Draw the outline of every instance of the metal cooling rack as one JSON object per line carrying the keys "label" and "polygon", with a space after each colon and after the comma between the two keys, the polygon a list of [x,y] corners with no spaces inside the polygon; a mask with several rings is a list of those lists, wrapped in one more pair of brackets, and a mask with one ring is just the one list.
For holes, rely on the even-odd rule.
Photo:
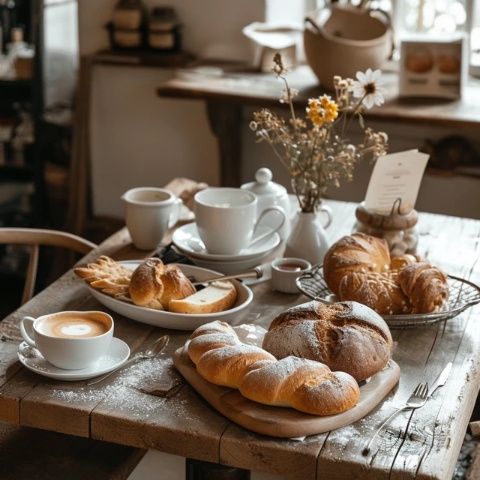
{"label": "metal cooling rack", "polygon": [[[468,308],[480,302],[480,287],[469,281],[455,276],[448,275],[449,297],[440,310],[432,313],[414,314],[382,315],[387,324],[392,328],[413,328],[418,326],[432,324],[441,321],[450,319],[458,315]],[[299,290],[311,299],[325,303],[332,303],[338,300],[326,284],[323,274],[323,267],[320,265],[316,265],[308,272],[299,277],[296,282]]]}

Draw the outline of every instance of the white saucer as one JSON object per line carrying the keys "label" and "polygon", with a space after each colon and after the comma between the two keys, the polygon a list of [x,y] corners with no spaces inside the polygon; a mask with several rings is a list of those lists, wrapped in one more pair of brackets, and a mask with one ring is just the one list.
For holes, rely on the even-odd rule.
{"label": "white saucer", "polygon": [[[239,253],[235,255],[212,254],[208,252],[199,236],[197,228],[195,223],[190,223],[176,229],[173,235],[172,240],[175,246],[183,253],[190,257],[207,260],[220,261],[234,261],[247,260],[261,257],[270,252],[280,244],[280,236],[276,233],[243,250]],[[265,232],[266,228],[258,227],[258,235]]]}
{"label": "white saucer", "polygon": [[67,370],[58,368],[47,362],[38,350],[29,346],[25,341],[19,345],[18,354],[19,361],[28,369],[36,373],[52,379],[67,381],[76,381],[89,379],[109,372],[123,365],[128,359],[130,355],[130,347],[123,341],[114,337],[106,354],[99,359],[95,364],[87,368],[79,370]]}

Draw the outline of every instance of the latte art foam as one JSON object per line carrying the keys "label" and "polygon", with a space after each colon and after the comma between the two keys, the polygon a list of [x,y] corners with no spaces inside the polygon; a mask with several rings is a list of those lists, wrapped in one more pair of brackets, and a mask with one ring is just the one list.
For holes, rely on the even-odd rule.
{"label": "latte art foam", "polygon": [[41,333],[50,336],[64,338],[88,338],[102,335],[108,331],[107,325],[101,321],[93,318],[85,318],[65,317],[51,317],[41,322],[40,329]]}

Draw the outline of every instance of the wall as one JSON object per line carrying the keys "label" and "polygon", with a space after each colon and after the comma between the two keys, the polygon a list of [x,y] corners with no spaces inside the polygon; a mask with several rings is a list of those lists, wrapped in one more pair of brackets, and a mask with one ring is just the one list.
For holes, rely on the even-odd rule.
{"label": "wall", "polygon": [[[209,129],[203,102],[160,99],[155,96],[155,87],[172,73],[166,70],[97,66],[94,73],[93,81],[91,133],[92,137],[92,173],[94,212],[99,215],[122,216],[123,209],[119,197],[126,189],[141,185],[164,185],[174,176],[185,175],[214,185],[218,183],[218,157],[216,141]],[[249,59],[249,45],[239,32],[245,24],[264,18],[265,2],[258,0],[243,0],[240,9],[236,0],[175,0],[175,6],[184,25],[184,38],[185,48],[203,57],[226,57],[239,60]],[[427,176],[423,182],[417,205],[420,210],[480,218],[480,180],[463,177],[448,178]],[[83,55],[108,46],[104,25],[108,22],[115,0],[81,0],[79,7],[80,50]],[[279,166],[267,145],[257,144],[248,126],[252,111],[245,108],[243,135],[243,181],[251,180],[256,169],[262,166],[271,166],[278,182],[288,185],[288,177]],[[391,152],[420,147],[426,138],[435,139],[454,132],[450,130],[392,124],[372,125],[391,134]],[[328,191],[328,197],[359,201],[364,197],[371,169],[371,165],[359,165],[354,182]],[[267,16],[273,19],[280,19],[271,7],[290,0],[267,0]]]}
{"label": "wall", "polygon": [[[92,81],[91,139],[93,208],[96,215],[123,216],[123,208],[119,199],[121,193],[129,188],[141,185],[163,185],[173,177],[183,175],[202,180],[214,185],[218,183],[219,174],[217,144],[209,129],[203,102],[160,99],[155,95],[155,88],[173,73],[167,70],[147,68],[95,66]],[[248,43],[241,33],[241,28],[252,21],[263,20],[265,7],[263,0],[243,0],[240,9],[236,0],[176,0],[174,6],[184,26],[183,35],[185,49],[203,58],[228,58],[232,60],[247,60],[250,52]],[[108,40],[104,26],[109,20],[116,0],[80,0],[79,5],[79,34],[81,55],[86,55],[108,47]],[[155,0],[144,2],[151,6],[158,4]]]}

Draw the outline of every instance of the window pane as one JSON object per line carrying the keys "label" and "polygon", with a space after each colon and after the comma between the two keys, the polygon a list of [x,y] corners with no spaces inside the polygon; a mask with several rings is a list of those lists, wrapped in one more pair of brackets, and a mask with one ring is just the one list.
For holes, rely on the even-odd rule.
{"label": "window pane", "polygon": [[471,60],[471,64],[475,66],[480,67],[480,1],[476,0],[473,5],[472,12],[472,29],[470,38],[471,40],[471,47],[472,51]]}
{"label": "window pane", "polygon": [[395,4],[396,16],[396,26],[400,33],[431,33],[438,34],[453,33],[457,31],[465,31],[467,22],[467,10],[466,0],[396,0]]}

